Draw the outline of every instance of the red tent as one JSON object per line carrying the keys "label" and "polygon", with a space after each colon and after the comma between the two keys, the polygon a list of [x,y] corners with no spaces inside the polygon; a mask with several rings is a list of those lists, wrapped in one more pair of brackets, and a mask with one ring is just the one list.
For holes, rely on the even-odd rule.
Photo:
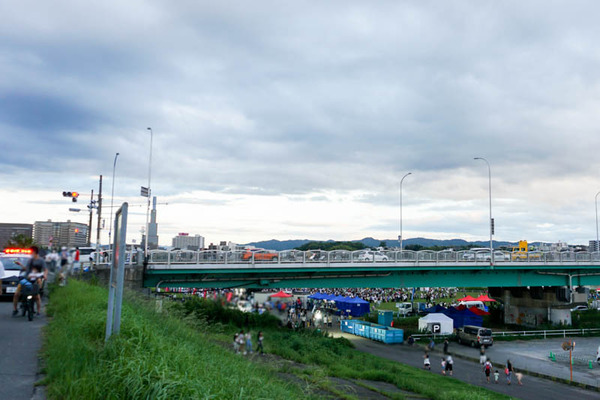
{"label": "red tent", "polygon": [[481,295],[475,299],[473,299],[477,301],[488,302],[494,302],[497,301],[491,298],[487,296],[489,295]]}
{"label": "red tent", "polygon": [[468,295],[465,297],[457,300],[460,301],[474,301],[479,300],[469,295]]}
{"label": "red tent", "polygon": [[269,297],[276,298],[288,298],[293,296],[282,291],[280,291],[275,294],[274,294]]}

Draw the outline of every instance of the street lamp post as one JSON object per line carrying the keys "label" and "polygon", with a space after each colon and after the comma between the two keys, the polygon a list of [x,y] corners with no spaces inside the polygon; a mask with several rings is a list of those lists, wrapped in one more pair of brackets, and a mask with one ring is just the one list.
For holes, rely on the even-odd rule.
{"label": "street lamp post", "polygon": [[595,201],[596,221],[596,237],[597,237],[595,249],[596,249],[596,252],[600,252],[599,232],[598,225],[598,205],[597,200],[598,202],[598,195],[600,194],[600,190],[595,196]]}
{"label": "street lamp post", "polygon": [[114,158],[113,167],[111,195],[110,217],[109,230],[109,245],[112,250],[112,242],[111,240],[112,228],[113,204],[114,198],[114,192],[115,174],[117,159],[120,153],[117,152]]}
{"label": "street lamp post", "polygon": [[404,179],[413,173],[409,172],[403,176],[400,183],[400,232],[399,236],[400,248],[401,255],[402,254],[403,248],[403,227],[402,208],[403,204],[402,195],[402,187]]}
{"label": "street lamp post", "polygon": [[149,231],[149,214],[150,210],[151,188],[151,172],[152,158],[153,136],[153,131],[151,127],[148,127],[147,130],[149,130],[151,138],[150,143],[149,163],[148,170],[148,197],[146,218],[145,235],[144,259],[144,263],[147,264],[148,260],[148,253]]}
{"label": "street lamp post", "polygon": [[480,157],[475,157],[474,160],[480,160],[485,161],[488,167],[489,187],[489,213],[490,235],[490,262],[493,267],[494,263],[493,242],[492,238],[494,231],[493,225],[492,210],[492,200],[491,177],[491,169],[490,164],[487,159]]}

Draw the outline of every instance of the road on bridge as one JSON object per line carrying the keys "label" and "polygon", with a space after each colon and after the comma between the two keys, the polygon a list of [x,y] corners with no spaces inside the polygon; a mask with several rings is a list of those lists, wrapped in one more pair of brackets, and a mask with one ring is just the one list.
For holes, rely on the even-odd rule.
{"label": "road on bridge", "polygon": [[[475,362],[454,357],[454,376],[447,379],[457,379],[473,385],[479,386],[523,400],[560,399],[595,400],[600,399],[600,392],[587,390],[541,378],[525,375],[522,386],[517,385],[514,376],[512,385],[507,385],[505,377],[502,372],[499,384],[487,383],[481,366]],[[352,342],[357,350],[419,368],[423,368],[423,349],[419,347],[410,347],[406,345],[389,345],[337,331],[333,336],[343,336]],[[431,373],[441,374],[441,369],[440,365],[442,354],[435,350],[430,356],[432,368]]]}
{"label": "road on bridge", "polygon": [[38,374],[39,370],[38,356],[42,343],[41,329],[46,323],[46,316],[37,317],[32,321],[28,321],[26,317],[12,317],[12,302],[2,301],[0,305],[0,339],[2,355],[0,359],[0,399],[23,400],[38,399],[45,399],[44,387],[35,387],[34,383],[41,378]]}

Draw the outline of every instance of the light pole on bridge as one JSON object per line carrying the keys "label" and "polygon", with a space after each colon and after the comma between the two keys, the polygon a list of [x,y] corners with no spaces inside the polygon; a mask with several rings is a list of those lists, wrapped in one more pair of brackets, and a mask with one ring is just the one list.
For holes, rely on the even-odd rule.
{"label": "light pole on bridge", "polygon": [[400,250],[401,254],[403,250],[403,229],[402,208],[403,204],[402,195],[402,186],[404,179],[413,173],[409,172],[403,176],[400,183],[400,231],[399,238],[400,246]]}
{"label": "light pole on bridge", "polygon": [[485,162],[488,166],[489,188],[489,213],[490,235],[490,263],[492,267],[494,264],[493,239],[492,237],[494,232],[494,222],[492,216],[492,197],[491,174],[491,168],[490,164],[486,158],[480,157],[475,157],[474,160],[481,160]]}
{"label": "light pole on bridge", "polygon": [[148,259],[149,234],[149,214],[150,210],[151,188],[151,174],[152,158],[153,136],[153,131],[151,127],[148,127],[147,130],[150,131],[150,151],[149,156],[148,177],[147,210],[146,215],[145,234],[144,257],[144,266],[147,265]]}
{"label": "light pole on bridge", "polygon": [[600,190],[595,196],[595,202],[596,222],[596,244],[595,248],[597,252],[600,252],[599,232],[598,225],[598,205],[597,200],[598,202],[598,195],[600,194]]}

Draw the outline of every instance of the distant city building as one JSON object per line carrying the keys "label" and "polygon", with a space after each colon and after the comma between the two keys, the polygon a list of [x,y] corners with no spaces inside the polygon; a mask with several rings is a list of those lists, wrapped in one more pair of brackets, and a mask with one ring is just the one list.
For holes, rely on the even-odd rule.
{"label": "distant city building", "polygon": [[540,251],[548,252],[553,251],[568,251],[570,246],[566,243],[560,241],[556,243],[540,243],[539,248]]}
{"label": "distant city building", "polygon": [[590,240],[589,242],[589,246],[588,251],[591,252],[598,252],[600,247],[600,242],[596,240]]}
{"label": "distant city building", "polygon": [[88,225],[81,223],[73,222],[69,220],[66,222],[54,222],[49,220],[47,221],[36,221],[33,226],[33,237],[35,242],[42,246],[58,248],[65,246],[69,248],[87,246]]}
{"label": "distant city building", "polygon": [[179,233],[178,236],[173,237],[172,242],[172,246],[175,248],[191,250],[196,250],[203,249],[204,245],[205,237],[198,235],[191,236],[187,233]]}
{"label": "distant city building", "polygon": [[150,215],[150,220],[148,228],[148,238],[149,236],[148,245],[149,249],[158,249],[158,242],[159,238],[157,232],[158,232],[157,217],[157,212],[156,208],[157,198],[153,196],[153,204],[152,209]]}
{"label": "distant city building", "polygon": [[7,223],[0,223],[0,251],[6,247],[7,247],[9,240],[14,237],[21,234],[28,238],[32,238],[33,232],[33,224]]}

